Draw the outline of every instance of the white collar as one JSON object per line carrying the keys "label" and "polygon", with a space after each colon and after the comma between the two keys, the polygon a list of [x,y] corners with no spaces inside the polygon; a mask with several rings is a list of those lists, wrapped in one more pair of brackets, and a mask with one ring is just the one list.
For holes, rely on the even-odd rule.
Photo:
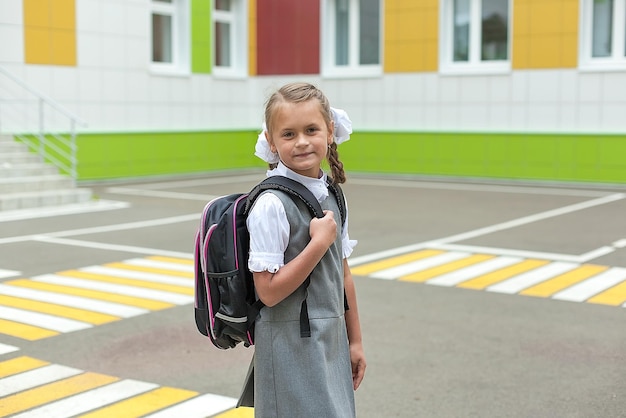
{"label": "white collar", "polygon": [[323,170],[321,178],[314,178],[301,175],[288,168],[280,161],[275,169],[269,170],[267,172],[267,177],[281,175],[296,181],[304,185],[315,197],[321,204],[328,196],[328,190],[326,181],[327,177]]}

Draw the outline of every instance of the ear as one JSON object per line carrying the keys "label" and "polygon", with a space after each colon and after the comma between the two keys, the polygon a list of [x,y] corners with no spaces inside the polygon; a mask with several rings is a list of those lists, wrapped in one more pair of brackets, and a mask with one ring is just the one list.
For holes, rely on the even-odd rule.
{"label": "ear", "polygon": [[277,153],[277,150],[267,130],[264,131],[265,136],[270,148],[270,151],[273,153]]}
{"label": "ear", "polygon": [[334,139],[334,121],[331,120],[329,127],[329,130],[327,139],[327,143],[328,145],[332,144],[332,143]]}

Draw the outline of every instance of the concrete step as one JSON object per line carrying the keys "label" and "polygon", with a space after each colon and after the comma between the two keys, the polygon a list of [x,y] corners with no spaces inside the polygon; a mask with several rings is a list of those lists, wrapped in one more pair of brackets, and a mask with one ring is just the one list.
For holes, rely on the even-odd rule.
{"label": "concrete step", "polygon": [[35,163],[22,163],[0,162],[0,178],[19,177],[28,177],[42,175],[49,175],[58,174],[59,170],[53,165],[39,162]]}
{"label": "concrete step", "polygon": [[0,141],[0,155],[3,155],[5,153],[28,152],[28,148],[26,144],[14,141]]}
{"label": "concrete step", "polygon": [[73,180],[69,177],[58,174],[52,174],[48,175],[43,175],[23,177],[0,177],[0,194],[17,193],[25,192],[44,191],[56,189],[68,189],[74,186]]}
{"label": "concrete step", "polygon": [[44,191],[4,194],[0,194],[0,211],[4,211],[26,209],[43,207],[58,206],[77,203],[84,203],[88,201],[92,198],[92,191],[89,189],[78,188],[74,189],[61,189]]}
{"label": "concrete step", "polygon": [[18,164],[25,163],[30,163],[41,162],[41,157],[37,154],[26,151],[16,151],[10,152],[0,152],[0,165],[4,165],[6,163]]}

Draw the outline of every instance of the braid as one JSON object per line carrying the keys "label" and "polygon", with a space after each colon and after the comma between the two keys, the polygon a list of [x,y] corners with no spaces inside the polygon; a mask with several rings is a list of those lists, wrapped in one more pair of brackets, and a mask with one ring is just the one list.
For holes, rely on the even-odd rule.
{"label": "braid", "polygon": [[337,148],[337,144],[334,142],[329,145],[329,148],[327,158],[330,165],[331,170],[332,174],[332,178],[335,183],[341,184],[346,182],[346,178],[343,166],[343,163],[339,159]]}

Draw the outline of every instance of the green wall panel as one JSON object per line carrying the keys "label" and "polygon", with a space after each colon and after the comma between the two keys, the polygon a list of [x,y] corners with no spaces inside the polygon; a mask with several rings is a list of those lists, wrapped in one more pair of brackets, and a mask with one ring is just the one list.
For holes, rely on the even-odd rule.
{"label": "green wall panel", "polygon": [[[348,172],[358,172],[511,179],[615,183],[626,183],[626,135],[530,134],[505,134],[406,132],[358,132],[353,134],[352,139],[339,147],[340,157]],[[78,139],[79,180],[90,180],[191,173],[265,167],[264,163],[253,155],[257,131],[226,131],[225,132],[107,133],[79,134]]]}
{"label": "green wall panel", "polygon": [[211,2],[206,0],[191,0],[191,67],[192,73],[203,73],[207,74],[211,73]]}
{"label": "green wall panel", "polygon": [[262,166],[263,162],[253,155],[256,138],[256,132],[191,132],[104,134],[81,134],[78,138],[79,180],[89,180],[190,173],[247,168]]}

